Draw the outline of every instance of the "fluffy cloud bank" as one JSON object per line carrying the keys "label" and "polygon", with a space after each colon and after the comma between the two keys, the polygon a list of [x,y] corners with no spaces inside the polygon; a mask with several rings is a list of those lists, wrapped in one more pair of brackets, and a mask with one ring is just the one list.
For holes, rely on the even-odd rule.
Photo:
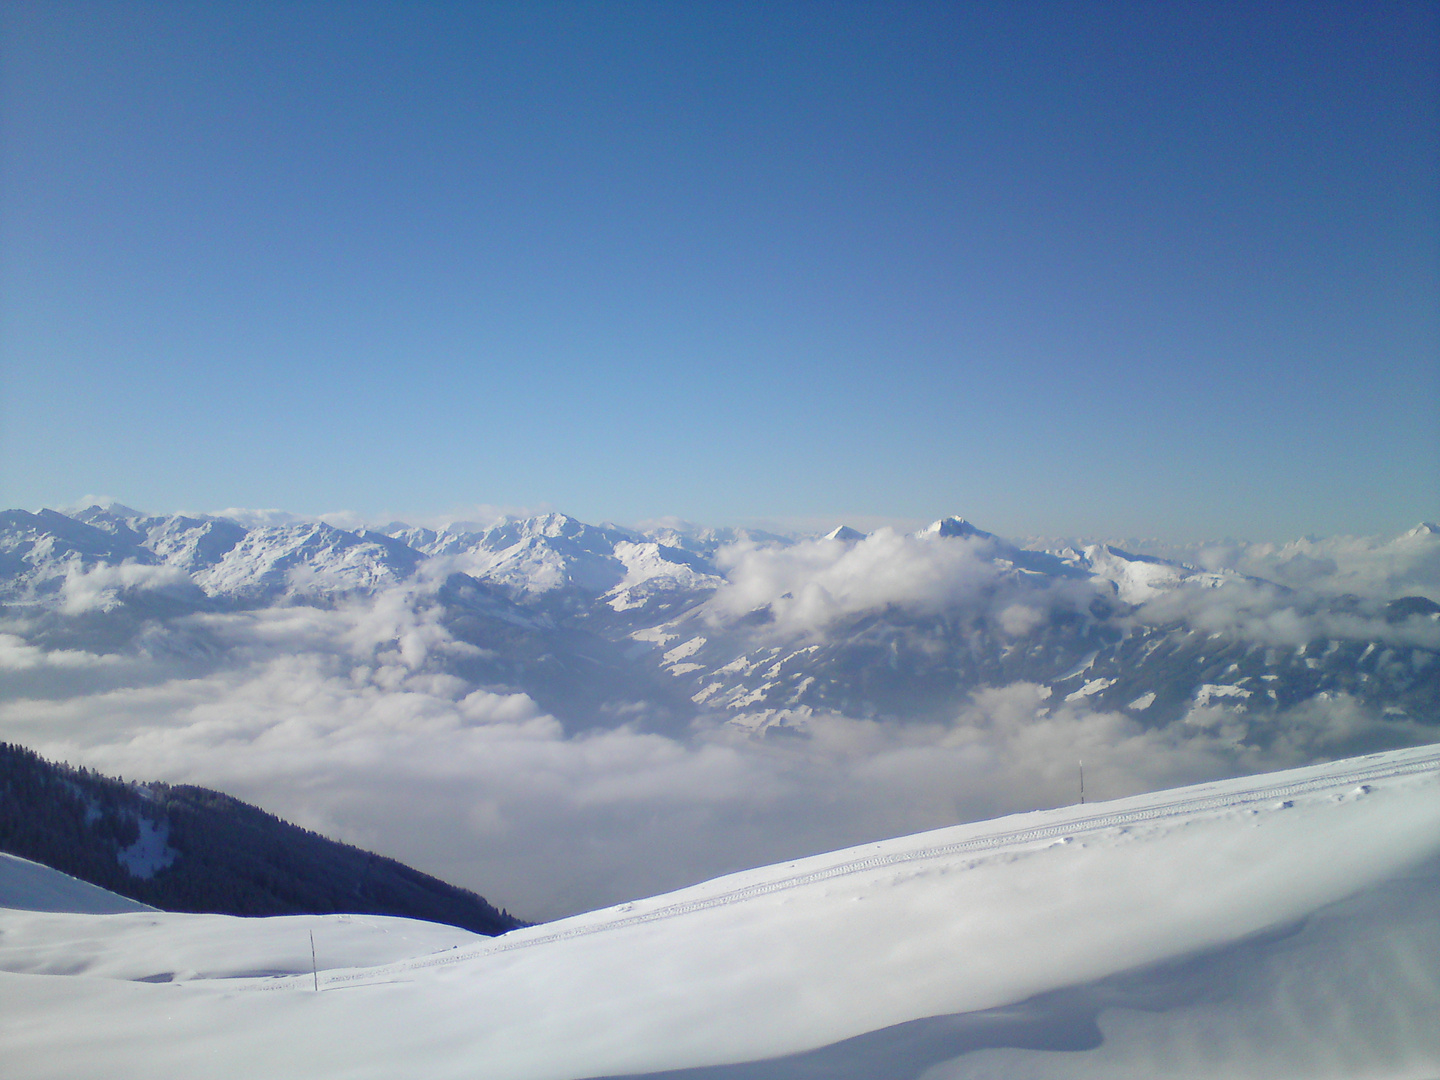
{"label": "fluffy cloud bank", "polygon": [[[557,719],[524,693],[478,684],[491,652],[453,637],[437,597],[454,562],[438,558],[364,600],[344,592],[329,605],[186,613],[191,580],[174,567],[102,564],[66,573],[57,610],[12,608],[0,621],[0,736],[55,758],[130,777],[215,786],[324,833],[381,851],[464,885],[529,918],[547,918],[680,886],[718,873],[951,823],[1075,801],[1082,759],[1089,795],[1097,799],[1429,739],[1434,730],[1372,712],[1341,692],[1280,712],[1244,711],[1241,687],[1204,687],[1182,718],[1161,728],[1094,704],[1078,681],[1074,693],[1020,682],[981,689],[933,722],[890,723],[806,709],[800,723],[756,738],[711,718],[680,734],[681,718],[661,733],[618,721],[644,715],[647,702],[623,699],[607,717]],[[1215,588],[1177,582],[1136,608],[1091,602],[1114,594],[1105,581],[1016,573],[995,560],[1000,547],[984,537],[913,536],[882,528],[864,539],[729,545],[718,556],[728,579],[709,603],[708,616],[739,656],[770,635],[821,640],[845,620],[871,612],[984,617],[1000,632],[999,648],[1019,647],[1063,610],[1072,623],[1104,618],[1122,635],[1147,624],[1293,649],[1320,639],[1374,641],[1422,676],[1440,645],[1440,622],[1423,615],[1387,620],[1381,602],[1440,576],[1440,536],[1423,532],[1385,544],[1357,541],[1214,554],[1215,565],[1287,567],[1316,587],[1293,591],[1231,575]],[[1350,604],[1320,595],[1338,584],[1364,585],[1370,600]],[[546,662],[544,642],[514,654],[515,664]],[[920,625],[915,648],[953,648]]]}
{"label": "fluffy cloud bank", "polygon": [[1283,585],[1330,595],[1350,594],[1382,600],[1407,595],[1421,595],[1440,602],[1440,527],[1423,524],[1398,536],[1341,536],[1325,538],[1306,538],[1282,544],[1230,541],[1184,546],[1173,546],[1135,542],[1136,549],[1214,570],[1228,569],[1278,582]]}
{"label": "fluffy cloud bank", "polygon": [[[1421,736],[1340,700],[1310,705],[1316,715],[1277,718],[1263,750],[1239,746],[1235,713],[1218,705],[1162,730],[1147,729],[1122,714],[1054,700],[1047,689],[1023,683],[980,691],[945,724],[888,725],[832,714],[812,717],[804,734],[755,740],[717,724],[679,738],[623,727],[569,734],[526,695],[478,689],[445,671],[446,660],[473,647],[451,639],[424,593],[393,590],[373,604],[324,610],[302,607],[191,616],[156,628],[120,675],[82,684],[73,675],[122,663],[74,650],[43,650],[14,635],[0,638],[0,660],[12,674],[51,678],[45,685],[10,682],[0,702],[0,736],[55,758],[121,775],[217,787],[319,831],[381,851],[472,888],[529,918],[547,918],[676,887],[715,874],[896,834],[1076,800],[1082,758],[1090,797],[1104,798],[1312,759],[1379,731],[1391,743]],[[805,620],[866,599],[857,571],[802,610]],[[757,564],[783,586],[786,563]],[[919,603],[931,585],[904,579]],[[962,544],[956,567],[970,574]]]}
{"label": "fluffy cloud bank", "polygon": [[199,594],[189,574],[175,567],[146,565],[128,562],[110,566],[103,562],[87,570],[76,563],[67,571],[62,588],[63,601],[62,610],[69,614],[79,614],[96,610],[108,610],[118,605],[124,595],[144,592],[166,594],[176,597]]}
{"label": "fluffy cloud bank", "polygon": [[1139,608],[1137,620],[1154,626],[1184,621],[1199,630],[1268,646],[1299,647],[1316,640],[1371,641],[1404,648],[1440,649],[1440,622],[1425,617],[1392,621],[1384,617],[1378,604],[1346,610],[1318,597],[1288,593],[1266,582],[1239,579],[1218,588],[1174,590],[1151,599]]}
{"label": "fluffy cloud bank", "polygon": [[[711,604],[715,616],[724,622],[763,609],[776,635],[818,638],[835,622],[858,614],[894,608],[917,615],[959,611],[988,615],[1010,637],[1023,637],[1057,610],[1082,611],[1096,598],[1114,596],[1103,580],[1008,574],[1003,551],[992,540],[905,534],[883,528],[859,541],[816,539],[784,547],[739,543],[720,550],[718,560],[728,579]],[[1200,576],[1189,582],[1178,568],[1167,588],[1146,590],[1134,622],[1158,627],[1184,620],[1198,629],[1268,646],[1301,646],[1320,639],[1372,641],[1407,648],[1440,649],[1440,623],[1426,619],[1392,621],[1384,617],[1383,602],[1404,595],[1440,595],[1440,535],[1421,531],[1393,540],[1342,538],[1335,541],[1303,541],[1281,548],[1265,545],[1187,553],[1213,569],[1237,569],[1218,586]],[[1321,588],[1281,586],[1239,574],[1294,566],[1299,559],[1318,560],[1318,552],[1329,552],[1326,576],[1306,579]],[[1364,599],[1347,607],[1336,605],[1336,593]]]}
{"label": "fluffy cloud bank", "polygon": [[[816,539],[781,547],[741,543],[721,549],[717,559],[728,580],[712,602],[716,613],[728,619],[767,607],[778,633],[817,634],[837,620],[860,613],[894,607],[917,613],[933,613],[992,600],[990,594],[1003,580],[1002,567],[993,560],[993,542],[980,538],[941,538],[931,534],[914,535],[883,528],[858,541]],[[1006,616],[1007,624],[1026,625],[1041,617],[1038,612],[1017,609]]]}

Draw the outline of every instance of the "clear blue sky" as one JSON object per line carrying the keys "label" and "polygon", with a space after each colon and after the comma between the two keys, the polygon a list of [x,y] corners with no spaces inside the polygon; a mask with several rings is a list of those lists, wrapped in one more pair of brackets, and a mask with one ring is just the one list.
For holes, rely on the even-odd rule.
{"label": "clear blue sky", "polygon": [[966,516],[996,531],[1286,538],[1305,533],[1388,532],[1440,514],[1440,70],[1440,4],[1358,3],[69,3],[50,0],[0,8],[3,92],[0,170],[0,504],[33,508],[100,492],[153,511],[250,506],[419,517],[474,503],[553,506],[594,522],[672,514],[721,524],[759,519]]}

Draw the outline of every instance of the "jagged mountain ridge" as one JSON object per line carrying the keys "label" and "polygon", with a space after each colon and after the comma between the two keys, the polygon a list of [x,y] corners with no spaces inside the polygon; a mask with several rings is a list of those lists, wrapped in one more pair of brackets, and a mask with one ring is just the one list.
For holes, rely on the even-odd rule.
{"label": "jagged mountain ridge", "polygon": [[[1440,723],[1439,607],[1419,596],[1382,602],[1310,596],[1235,571],[1210,570],[1100,544],[1038,551],[1016,546],[959,518],[942,519],[904,542],[895,559],[936,556],[967,585],[953,597],[834,602],[828,568],[867,556],[880,539],[843,527],[811,541],[667,525],[644,531],[589,525],[561,514],[436,531],[395,523],[380,530],[351,532],[318,521],[248,527],[225,518],[155,517],[118,505],[65,514],[10,511],[0,517],[0,602],[29,618],[29,639],[47,647],[86,647],[102,623],[111,628],[104,647],[124,650],[126,635],[200,611],[365,602],[390,590],[410,590],[416,603],[436,604],[446,630],[472,650],[447,661],[445,670],[477,687],[523,691],[574,729],[629,721],[677,730],[706,716],[752,731],[803,730],[807,718],[826,711],[879,720],[945,719],[977,688],[1026,681],[1048,687],[1054,702],[1117,710],[1155,727],[1185,719],[1229,726],[1241,741],[1274,739],[1266,718],[1312,699],[1348,695],[1372,709],[1421,723]],[[747,554],[798,551],[822,570],[797,599],[790,591],[737,607]],[[1323,631],[1280,643],[1215,625],[1215,609],[1196,614],[1197,597],[1232,597],[1240,618],[1277,612]],[[812,602],[838,609],[813,626],[795,614]],[[1440,543],[1424,526],[1407,535],[1407,543]],[[890,566],[882,558],[866,571],[877,576]]]}
{"label": "jagged mountain ridge", "polygon": [[[150,516],[117,504],[110,507],[91,506],[68,517],[53,510],[0,512],[0,600],[38,603],[57,596],[67,575],[105,565],[167,566],[189,574],[209,597],[235,602],[268,602],[290,594],[331,595],[372,591],[407,580],[426,560],[445,558],[453,570],[500,585],[520,597],[567,590],[603,595],[619,611],[631,607],[613,595],[652,580],[671,590],[717,589],[726,578],[713,559],[721,547],[758,536],[760,543],[785,544],[794,538],[735,530],[695,529],[685,535],[670,527],[645,532],[589,525],[559,513],[500,522],[484,530],[434,530],[393,523],[382,530],[347,531],[320,521],[250,527],[220,517]],[[937,521],[918,535],[982,542],[997,562],[1037,574],[1111,579],[1128,601],[1162,579],[1168,585],[1216,576],[1187,565],[1098,544],[1081,550],[1037,551],[1016,547],[956,516]],[[866,534],[842,525],[826,537],[849,543],[865,540]]]}

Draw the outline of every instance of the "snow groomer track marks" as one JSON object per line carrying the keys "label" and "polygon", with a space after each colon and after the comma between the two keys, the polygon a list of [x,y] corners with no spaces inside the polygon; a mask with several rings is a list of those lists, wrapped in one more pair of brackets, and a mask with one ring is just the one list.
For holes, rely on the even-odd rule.
{"label": "snow groomer track marks", "polygon": [[[372,969],[320,976],[320,988],[382,982],[405,972],[464,963],[507,952],[658,922],[882,868],[1027,847],[1046,840],[1071,839],[1137,824],[1218,811],[1290,809],[1294,798],[1330,791],[1340,798],[1369,794],[1369,785],[1400,777],[1440,771],[1440,748],[1426,747],[1399,760],[1392,754],[1355,759],[1342,772],[1323,772],[1334,766],[1317,766],[1253,778],[1272,782],[1247,786],[1245,779],[1208,783],[1178,790],[1190,794],[1153,803],[1153,794],[1068,809],[1065,820],[1043,826],[987,832],[966,839],[856,857],[812,870],[730,888],[714,894],[662,905],[652,910],[631,913],[643,900],[575,918],[577,925],[512,932],[485,946],[461,950]],[[305,989],[304,980],[286,978],[255,989]],[[984,829],[986,822],[954,827],[970,832]],[[1147,803],[1132,809],[1113,809],[1118,804]],[[835,858],[829,854],[800,861],[813,862]],[[1276,776],[1294,777],[1279,783],[1273,782]],[[612,912],[618,915],[589,923]],[[734,876],[751,876],[754,870]]]}

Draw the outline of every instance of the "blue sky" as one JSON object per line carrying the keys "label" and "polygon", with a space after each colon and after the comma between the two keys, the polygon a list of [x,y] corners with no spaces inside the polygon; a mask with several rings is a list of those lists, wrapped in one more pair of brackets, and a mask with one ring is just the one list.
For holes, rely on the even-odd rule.
{"label": "blue sky", "polygon": [[0,378],[0,504],[36,508],[100,492],[152,511],[252,506],[418,518],[473,504],[556,507],[592,522],[676,515],[713,523],[920,519],[958,512],[997,532],[1283,539],[1305,534],[1392,532],[1440,514],[1440,8],[1434,4],[1026,3],[19,4],[0,10]]}

